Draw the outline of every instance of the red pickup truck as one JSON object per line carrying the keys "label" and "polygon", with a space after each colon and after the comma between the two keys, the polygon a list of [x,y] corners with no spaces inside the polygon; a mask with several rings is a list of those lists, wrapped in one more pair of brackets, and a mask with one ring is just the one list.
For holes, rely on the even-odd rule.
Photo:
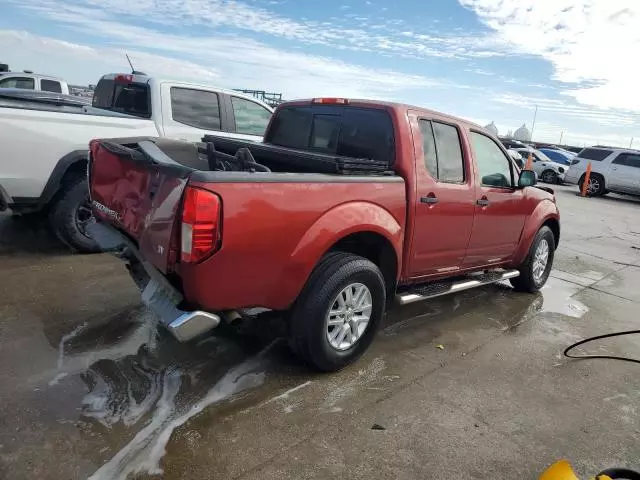
{"label": "red pickup truck", "polygon": [[508,279],[516,290],[535,292],[547,281],[560,235],[559,213],[552,190],[537,186],[533,171],[520,171],[499,141],[483,128],[463,120],[418,107],[373,101],[326,98],[284,103],[275,111],[262,143],[205,137],[202,144],[150,138],[92,140],[88,173],[92,205],[97,221],[89,231],[103,247],[117,251],[141,289],[143,301],[159,315],[163,324],[182,342],[215,328],[223,318],[254,313],[259,309],[287,312],[291,348],[312,366],[325,371],[337,370],[356,359],[370,345],[390,300],[405,304]]}

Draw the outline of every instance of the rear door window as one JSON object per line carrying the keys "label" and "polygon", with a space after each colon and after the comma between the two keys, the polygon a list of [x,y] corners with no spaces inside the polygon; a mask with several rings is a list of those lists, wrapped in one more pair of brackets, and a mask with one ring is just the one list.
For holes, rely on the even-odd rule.
{"label": "rear door window", "polygon": [[261,136],[263,135],[271,116],[271,112],[260,104],[246,99],[232,96],[231,98],[236,127],[236,133]]}
{"label": "rear door window", "polygon": [[464,166],[459,133],[457,128],[453,126],[437,122],[432,122],[435,139],[435,144],[437,152],[438,164],[438,180],[443,182],[452,183],[462,183],[464,180]]}
{"label": "rear door window", "polygon": [[180,123],[200,129],[217,131],[221,130],[221,126],[219,100],[217,93],[203,90],[192,89],[177,87],[171,87],[170,92],[172,115],[173,120]]}
{"label": "rear door window", "polygon": [[622,165],[628,166],[636,168],[640,168],[640,155],[627,153],[622,153],[615,158],[612,163]]}
{"label": "rear door window", "polygon": [[8,77],[0,80],[0,88],[13,88],[33,90],[35,89],[35,83],[33,78],[25,77]]}
{"label": "rear door window", "polygon": [[391,166],[395,156],[395,148],[392,123],[389,114],[384,110],[354,107],[348,107],[329,105],[287,107],[278,111],[265,140],[275,145],[292,148],[314,150],[347,157],[362,158],[385,161]]}
{"label": "rear door window", "polygon": [[42,79],[41,82],[41,90],[45,91],[58,93],[62,93],[62,89],[61,84],[60,82],[46,79]]}
{"label": "rear door window", "polygon": [[611,150],[601,149],[585,148],[579,153],[577,157],[580,158],[596,161],[602,161],[614,152]]}

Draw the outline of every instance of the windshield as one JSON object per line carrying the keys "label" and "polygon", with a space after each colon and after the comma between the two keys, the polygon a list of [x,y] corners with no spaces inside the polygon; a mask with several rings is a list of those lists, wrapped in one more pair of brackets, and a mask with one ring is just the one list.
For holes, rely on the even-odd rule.
{"label": "windshield", "polygon": [[542,161],[547,161],[552,162],[554,161],[550,158],[543,152],[539,150],[537,150],[533,153]]}
{"label": "windshield", "polygon": [[546,155],[550,159],[555,161],[566,162],[570,155],[569,155],[564,152],[556,150],[552,150],[544,149],[545,150],[540,150],[540,152]]}

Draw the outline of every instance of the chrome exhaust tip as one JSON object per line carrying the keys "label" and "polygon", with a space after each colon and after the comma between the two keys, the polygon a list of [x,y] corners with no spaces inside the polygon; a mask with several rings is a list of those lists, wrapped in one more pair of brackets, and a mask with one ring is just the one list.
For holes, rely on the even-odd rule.
{"label": "chrome exhaust tip", "polygon": [[172,333],[177,340],[181,342],[186,342],[217,327],[220,322],[220,317],[214,314],[202,311],[193,311],[184,313],[167,325],[168,330]]}

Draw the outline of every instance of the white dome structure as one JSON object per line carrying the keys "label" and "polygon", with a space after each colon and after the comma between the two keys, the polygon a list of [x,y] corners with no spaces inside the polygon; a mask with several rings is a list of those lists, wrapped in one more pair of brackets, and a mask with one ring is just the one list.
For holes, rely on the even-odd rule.
{"label": "white dome structure", "polygon": [[493,135],[498,136],[498,129],[494,122],[492,120],[492,122],[484,127],[486,130],[490,131]]}
{"label": "white dome structure", "polygon": [[513,137],[515,139],[521,141],[527,142],[531,141],[531,133],[527,127],[526,128],[526,124],[524,124],[514,132]]}

